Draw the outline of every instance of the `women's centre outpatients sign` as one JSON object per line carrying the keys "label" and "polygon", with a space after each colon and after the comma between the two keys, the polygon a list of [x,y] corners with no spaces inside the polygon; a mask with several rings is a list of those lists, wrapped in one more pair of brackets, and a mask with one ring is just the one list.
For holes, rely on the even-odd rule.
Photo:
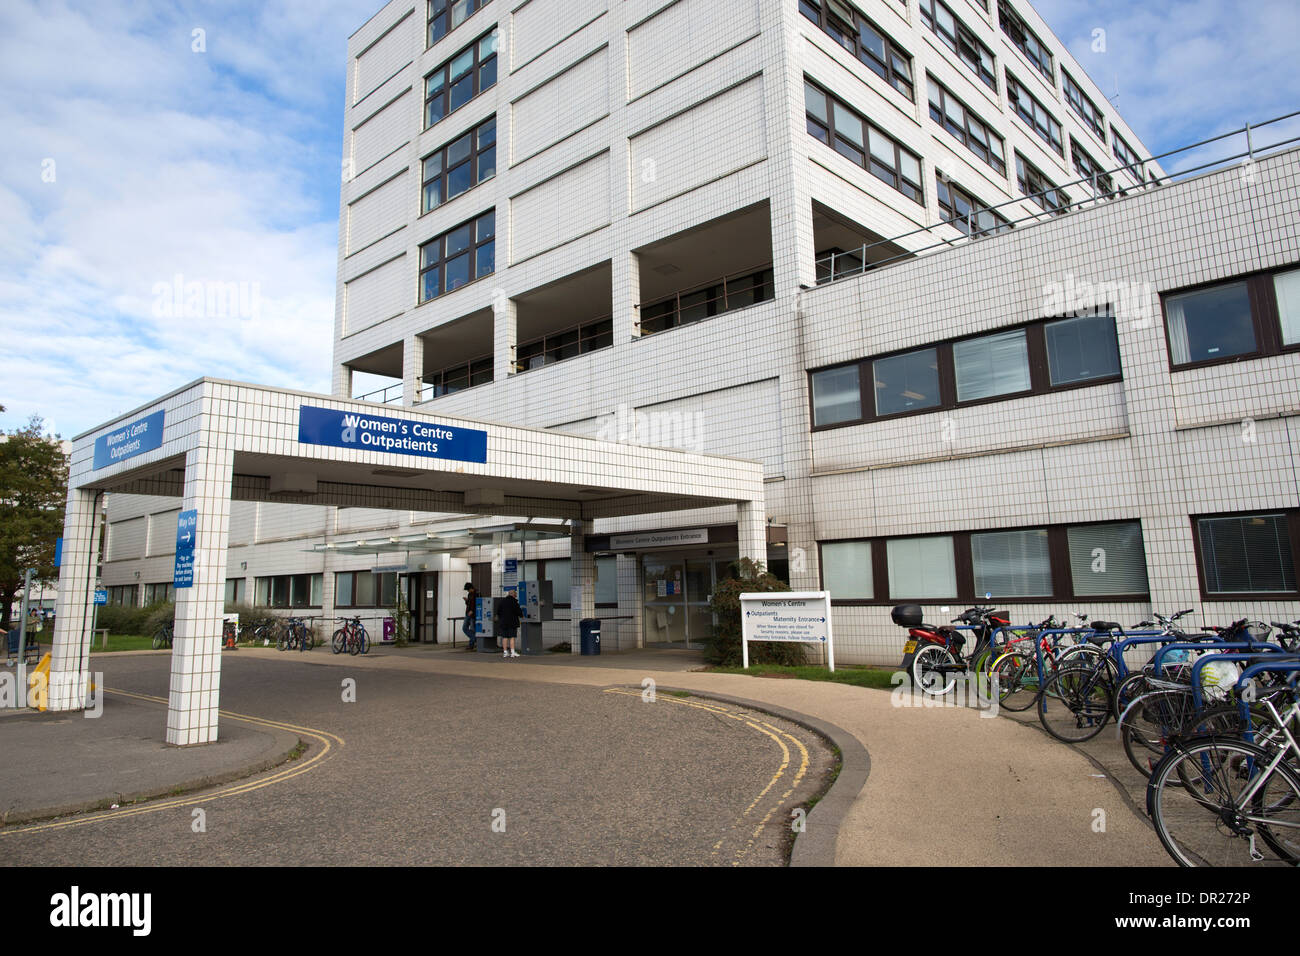
{"label": "women's centre outpatients sign", "polygon": [[742,648],[743,666],[748,668],[748,643],[752,641],[809,643],[826,646],[829,670],[834,671],[830,592],[761,592],[740,595],[742,626]]}
{"label": "women's centre outpatients sign", "polygon": [[299,441],[303,443],[477,463],[486,463],[487,433],[482,430],[448,426],[432,422],[374,416],[304,405],[300,407]]}

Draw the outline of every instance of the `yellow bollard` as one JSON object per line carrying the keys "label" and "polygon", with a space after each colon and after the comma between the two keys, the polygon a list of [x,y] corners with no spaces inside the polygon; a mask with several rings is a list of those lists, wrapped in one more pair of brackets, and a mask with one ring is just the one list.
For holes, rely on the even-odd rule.
{"label": "yellow bollard", "polygon": [[47,652],[41,659],[29,679],[30,684],[34,685],[29,693],[29,699],[39,711],[46,711],[48,704],[48,694],[49,676],[52,658],[52,654]]}

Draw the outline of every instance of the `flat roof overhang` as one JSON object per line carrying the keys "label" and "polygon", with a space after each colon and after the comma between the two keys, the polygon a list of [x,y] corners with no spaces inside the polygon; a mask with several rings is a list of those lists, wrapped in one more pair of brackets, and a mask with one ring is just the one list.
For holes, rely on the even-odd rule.
{"label": "flat roof overhang", "polygon": [[[69,487],[106,492],[183,497],[187,453],[200,448],[233,452],[234,474],[230,496],[236,500],[433,512],[579,520],[673,511],[764,500],[762,467],[758,462],[647,446],[437,414],[428,410],[345,400],[304,392],[204,378],[74,438]],[[485,432],[485,461],[465,461],[359,447],[338,447],[301,440],[301,411],[305,406],[372,419],[391,419],[446,429],[461,434]],[[164,413],[161,444],[152,450],[95,468],[95,441],[160,411]]]}

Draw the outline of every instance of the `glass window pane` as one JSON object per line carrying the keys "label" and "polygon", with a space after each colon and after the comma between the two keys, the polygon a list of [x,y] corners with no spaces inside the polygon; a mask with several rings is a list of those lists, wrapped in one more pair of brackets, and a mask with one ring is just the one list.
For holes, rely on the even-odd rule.
{"label": "glass window pane", "polygon": [[478,160],[478,182],[482,182],[495,176],[495,162],[496,148],[493,146],[479,153]]}
{"label": "glass window pane", "polygon": [[446,238],[446,255],[450,257],[464,250],[468,249],[472,241],[472,224],[468,224],[451,231]]}
{"label": "glass window pane", "polygon": [[1274,276],[1274,285],[1281,324],[1282,340],[1284,345],[1293,345],[1300,344],[1300,270],[1295,270]]}
{"label": "glass window pane", "polygon": [[474,185],[472,164],[467,161],[452,170],[448,175],[447,199],[451,199],[467,191]]}
{"label": "glass window pane", "polygon": [[1291,550],[1286,516],[1282,514],[1263,514],[1240,517],[1201,519],[1198,526],[1206,590],[1211,593],[1249,593],[1294,592],[1297,587],[1293,554]]}
{"label": "glass window pane", "polygon": [[490,236],[494,236],[494,227],[495,217],[494,212],[491,212],[479,217],[475,224],[477,240],[481,241]]}
{"label": "glass window pane", "polygon": [[447,167],[452,167],[469,158],[472,148],[472,135],[468,133],[451,143],[447,150]]}
{"label": "glass window pane", "polygon": [[933,598],[942,599],[955,597],[957,593],[953,539],[948,536],[889,540],[887,544],[887,554],[890,600]]}
{"label": "glass window pane", "polygon": [[479,91],[481,92],[495,85],[497,77],[497,59],[494,57],[481,66],[479,72]]}
{"label": "glass window pane", "polygon": [[481,62],[497,52],[498,46],[498,35],[495,29],[492,33],[482,39],[479,44],[479,57]]}
{"label": "glass window pane", "polygon": [[474,64],[474,50],[471,48],[464,51],[453,59],[450,64],[449,73],[449,77],[453,83],[458,79],[470,72]]}
{"label": "glass window pane", "polygon": [[553,593],[552,597],[553,603],[564,604],[571,604],[571,562],[566,559],[553,560],[549,559],[544,562],[544,573],[545,579],[551,581]]}
{"label": "glass window pane", "polygon": [[873,599],[874,587],[870,542],[836,542],[823,544],[821,549],[823,582],[824,589],[830,593],[833,599]]}
{"label": "glass window pane", "polygon": [[814,373],[812,381],[814,425],[820,426],[855,420],[862,418],[859,371],[857,365]]}
{"label": "glass window pane", "polygon": [[339,607],[350,607],[354,604],[353,583],[353,575],[350,571],[343,573],[335,573],[336,583],[335,605]]}
{"label": "glass window pane", "polygon": [[424,187],[423,198],[422,211],[427,212],[435,208],[441,204],[441,180],[436,180],[429,183]]}
{"label": "glass window pane", "polygon": [[1070,319],[1045,325],[1045,331],[1051,384],[1055,386],[1093,379],[1111,377],[1121,374],[1114,318],[1110,316],[1090,316]]}
{"label": "glass window pane", "polygon": [[436,266],[423,273],[423,281],[421,291],[421,301],[423,301],[437,297],[441,291],[440,280],[441,273],[439,267]]}
{"label": "glass window pane", "polygon": [[805,84],[805,101],[807,113],[815,117],[824,125],[829,125],[826,96],[822,91],[809,84]]}
{"label": "glass window pane", "polygon": [[425,159],[423,163],[423,167],[422,180],[426,181],[438,175],[442,169],[442,154],[441,151]]}
{"label": "glass window pane", "polygon": [[445,78],[444,71],[440,70],[426,78],[426,90],[425,92],[426,98],[440,91],[443,87]]}
{"label": "glass window pane", "polygon": [[449,98],[449,110],[454,111],[462,106],[472,98],[474,93],[473,80],[472,75],[463,77],[452,85]]}
{"label": "glass window pane", "polygon": [[895,147],[893,141],[876,129],[870,127],[869,131],[870,141],[870,150],[872,157],[879,160],[892,171],[895,164]]}
{"label": "glass window pane", "polygon": [[1076,596],[1097,596],[1149,593],[1141,525],[1138,521],[1113,524],[1071,527],[1067,531],[1073,589]]}
{"label": "glass window pane", "polygon": [[876,414],[881,416],[939,406],[940,396],[937,352],[934,348],[873,361]]}
{"label": "glass window pane", "polygon": [[834,122],[836,133],[860,148],[864,146],[863,132],[861,120],[850,111],[837,102],[833,102]]}
{"label": "glass window pane", "polygon": [[445,289],[450,291],[468,283],[470,278],[470,256],[467,252],[447,261],[445,265]]}
{"label": "glass window pane", "polygon": [[976,594],[991,593],[994,598],[1050,596],[1052,592],[1051,572],[1048,533],[1045,529],[972,534],[971,545]]}
{"label": "glass window pane", "polygon": [[617,573],[617,559],[613,556],[595,558],[595,601],[598,605],[603,604],[616,604],[618,600]]}
{"label": "glass window pane", "polygon": [[912,156],[905,152],[900,152],[900,172],[903,178],[913,183],[921,183],[921,172],[919,162]]}
{"label": "glass window pane", "polygon": [[861,47],[868,51],[881,61],[886,60],[886,50],[883,38],[865,21],[859,24],[859,39]]}
{"label": "glass window pane", "polygon": [[494,241],[483,244],[477,249],[476,258],[476,277],[481,277],[491,274],[495,271]]}
{"label": "glass window pane", "polygon": [[355,606],[368,607],[374,606],[376,595],[374,573],[368,572],[358,572],[355,576]]}
{"label": "glass window pane", "polygon": [[478,146],[480,150],[495,143],[496,139],[496,127],[495,118],[479,126],[478,133]]}
{"label": "glass window pane", "polygon": [[378,575],[379,587],[378,603],[384,607],[392,607],[396,606],[397,578],[396,573],[386,573]]}
{"label": "glass window pane", "polygon": [[1181,364],[1221,358],[1253,352],[1257,349],[1246,282],[1237,282],[1173,297],[1167,300],[1168,331],[1174,364]]}
{"label": "glass window pane", "polygon": [[953,347],[958,401],[968,401],[998,395],[1027,391],[1030,387],[1029,367],[1024,330],[1015,330],[956,343]]}

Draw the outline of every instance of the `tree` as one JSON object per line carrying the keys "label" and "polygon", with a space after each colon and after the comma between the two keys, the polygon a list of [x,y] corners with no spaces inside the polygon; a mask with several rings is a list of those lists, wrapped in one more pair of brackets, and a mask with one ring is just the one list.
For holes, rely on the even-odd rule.
{"label": "tree", "polygon": [[62,535],[68,478],[68,462],[58,436],[47,436],[40,416],[33,416],[26,426],[0,437],[0,628],[9,629],[13,604],[22,587],[26,568],[36,569],[36,580],[52,581],[58,573],[54,563],[56,540]]}

